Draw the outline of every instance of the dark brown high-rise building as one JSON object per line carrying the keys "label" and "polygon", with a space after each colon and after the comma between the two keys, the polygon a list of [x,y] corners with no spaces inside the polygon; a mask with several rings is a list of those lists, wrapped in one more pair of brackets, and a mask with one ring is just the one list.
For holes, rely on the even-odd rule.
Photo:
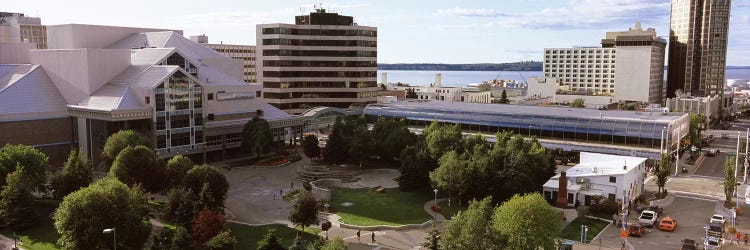
{"label": "dark brown high-rise building", "polygon": [[667,97],[675,97],[675,91],[680,90],[693,96],[712,96],[722,94],[723,90],[726,63],[727,43],[731,0],[671,0],[671,7],[669,49]]}
{"label": "dark brown high-rise building", "polygon": [[257,26],[257,42],[256,53],[258,72],[258,81],[263,84],[265,101],[292,114],[298,114],[316,106],[323,106],[344,108],[356,103],[375,102],[378,88],[377,83],[377,28],[357,25],[352,17],[326,12],[323,8],[307,15],[297,16],[294,24],[261,24]]}

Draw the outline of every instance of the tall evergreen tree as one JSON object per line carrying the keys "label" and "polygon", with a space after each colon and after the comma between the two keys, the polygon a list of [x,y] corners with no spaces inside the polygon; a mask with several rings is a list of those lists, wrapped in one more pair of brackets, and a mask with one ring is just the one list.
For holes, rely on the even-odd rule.
{"label": "tall evergreen tree", "polygon": [[18,164],[17,170],[11,173],[7,177],[7,184],[0,193],[0,216],[5,224],[16,230],[21,230],[29,228],[35,225],[39,219],[33,204],[33,198],[31,193],[32,189],[24,168]]}
{"label": "tall evergreen tree", "polygon": [[261,155],[270,152],[273,141],[273,135],[269,123],[264,119],[256,116],[245,124],[242,131],[242,139],[241,148],[250,155],[255,154],[257,160]]}
{"label": "tall evergreen tree", "polygon": [[81,154],[77,150],[73,149],[69,154],[69,155],[60,174],[54,178],[53,183],[54,189],[55,189],[53,194],[56,199],[61,199],[68,194],[87,186],[92,182],[92,170],[91,163]]}

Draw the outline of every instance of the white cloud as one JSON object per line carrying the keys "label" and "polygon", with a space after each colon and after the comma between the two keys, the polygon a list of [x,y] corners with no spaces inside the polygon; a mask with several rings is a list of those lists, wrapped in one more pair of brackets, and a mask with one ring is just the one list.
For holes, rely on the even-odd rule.
{"label": "white cloud", "polygon": [[463,8],[456,6],[457,7],[446,9],[441,9],[436,12],[437,15],[450,16],[455,16],[476,17],[497,17],[503,15],[499,13],[494,9],[483,8],[469,9]]}

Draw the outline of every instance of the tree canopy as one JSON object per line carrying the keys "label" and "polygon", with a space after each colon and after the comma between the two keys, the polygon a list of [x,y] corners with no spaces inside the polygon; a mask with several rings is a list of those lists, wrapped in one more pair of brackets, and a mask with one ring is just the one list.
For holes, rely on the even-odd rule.
{"label": "tree canopy", "polygon": [[223,174],[213,167],[208,165],[200,165],[192,168],[186,175],[183,182],[184,186],[190,190],[195,194],[200,194],[205,182],[207,183],[213,200],[209,205],[211,209],[222,208],[224,203],[229,186],[229,184],[226,178]]}
{"label": "tree canopy", "polygon": [[192,228],[192,232],[193,240],[198,244],[202,244],[208,241],[216,236],[224,229],[225,224],[224,216],[223,214],[206,209],[204,209],[198,213],[198,216]]}
{"label": "tree canopy", "polygon": [[135,147],[140,145],[149,148],[153,148],[152,140],[146,136],[142,134],[132,130],[121,130],[108,137],[103,150],[102,154],[105,159],[111,164],[116,158],[119,153],[128,146]]}
{"label": "tree canopy", "polygon": [[42,188],[46,180],[49,163],[48,156],[32,146],[7,144],[0,149],[0,186],[5,186],[8,174],[15,171],[18,166],[24,168],[24,174],[32,188],[36,190]]}
{"label": "tree canopy", "polygon": [[347,248],[346,242],[341,238],[337,237],[325,243],[321,248],[321,250],[346,250]]}
{"label": "tree canopy", "polygon": [[118,232],[129,232],[117,236],[118,244],[128,244],[145,232],[142,221],[146,213],[147,198],[144,192],[138,188],[131,188],[114,178],[109,177],[95,182],[89,186],[74,192],[65,197],[56,210],[54,215],[55,227],[60,235],[58,243],[62,249],[83,249],[107,246],[112,238],[105,238],[102,234],[102,230],[115,227]]}
{"label": "tree canopy", "polygon": [[195,164],[189,158],[182,155],[176,155],[170,159],[167,163],[166,167],[171,181],[172,186],[178,185],[182,184],[183,179],[187,173]]}
{"label": "tree canopy", "polygon": [[89,185],[92,180],[92,167],[90,162],[81,154],[76,149],[71,150],[62,170],[58,176],[53,180],[54,192],[53,194],[56,199],[61,199],[65,196],[71,193]]}
{"label": "tree canopy", "polygon": [[660,160],[656,166],[655,171],[655,182],[658,188],[658,193],[661,193],[665,186],[670,174],[670,170],[673,165],[673,157],[669,154],[662,154]]}
{"label": "tree canopy", "polygon": [[570,107],[580,108],[584,108],[585,107],[584,100],[585,99],[579,98],[578,98],[570,102]]}
{"label": "tree canopy", "polygon": [[551,249],[555,248],[555,241],[558,237],[561,227],[563,219],[559,211],[550,206],[538,192],[525,195],[516,195],[496,208],[493,217],[492,222],[493,228],[507,239],[507,249],[526,249],[530,250],[543,249]]}
{"label": "tree canopy", "polygon": [[303,151],[305,155],[311,158],[315,158],[320,156],[320,152],[321,150],[319,146],[319,141],[317,136],[315,135],[309,134],[311,135],[305,135],[303,138],[302,143]]}
{"label": "tree canopy", "polygon": [[269,123],[264,119],[256,116],[245,124],[242,131],[242,136],[241,147],[247,154],[255,154],[256,158],[259,158],[261,154],[269,153],[273,142],[273,135]]}
{"label": "tree canopy", "polygon": [[109,171],[109,175],[115,177],[124,183],[130,186],[136,185],[140,185],[149,192],[156,192],[160,191],[168,185],[165,181],[167,178],[167,172],[163,163],[152,149],[145,146],[140,145],[135,147],[127,146],[118,154]]}
{"label": "tree canopy", "polygon": [[32,187],[27,179],[28,177],[25,169],[19,165],[14,172],[10,173],[7,177],[7,183],[0,193],[0,216],[4,224],[15,230],[21,230],[29,228],[35,225],[38,221],[38,215],[33,205]]}
{"label": "tree canopy", "polygon": [[468,208],[464,211],[459,212],[456,216],[448,222],[443,233],[440,238],[440,245],[445,249],[467,250],[480,249],[503,249],[504,244],[503,239],[492,226],[494,207],[491,196],[481,200],[471,202]]}
{"label": "tree canopy", "polygon": [[726,158],[724,170],[724,191],[727,204],[732,202],[732,198],[736,189],[737,185],[737,179],[735,173],[735,155],[728,155]]}
{"label": "tree canopy", "polygon": [[319,224],[318,217],[318,204],[310,191],[304,190],[298,194],[293,202],[291,210],[289,215],[289,219],[294,225],[298,225],[302,227],[303,231],[305,227],[315,224]]}
{"label": "tree canopy", "polygon": [[231,230],[226,229],[205,243],[205,246],[210,250],[230,250],[234,249],[237,243],[237,239],[233,236]]}
{"label": "tree canopy", "polygon": [[278,238],[275,234],[275,230],[270,230],[264,235],[263,239],[260,240],[257,245],[257,250],[286,250],[280,243]]}

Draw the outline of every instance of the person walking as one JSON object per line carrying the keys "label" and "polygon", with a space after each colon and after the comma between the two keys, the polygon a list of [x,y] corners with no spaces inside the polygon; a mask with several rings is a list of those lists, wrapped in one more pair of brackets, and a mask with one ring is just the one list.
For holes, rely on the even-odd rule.
{"label": "person walking", "polygon": [[373,231],[371,235],[372,243],[375,243],[375,231]]}
{"label": "person walking", "polygon": [[361,229],[357,231],[356,235],[358,239],[358,242],[361,242],[361,237],[360,239],[361,235]]}
{"label": "person walking", "polygon": [[738,230],[736,233],[736,237],[737,245],[740,245],[740,241],[742,237],[742,235]]}
{"label": "person walking", "polygon": [[748,242],[749,238],[747,233],[744,234],[744,239],[745,245],[748,245]]}

